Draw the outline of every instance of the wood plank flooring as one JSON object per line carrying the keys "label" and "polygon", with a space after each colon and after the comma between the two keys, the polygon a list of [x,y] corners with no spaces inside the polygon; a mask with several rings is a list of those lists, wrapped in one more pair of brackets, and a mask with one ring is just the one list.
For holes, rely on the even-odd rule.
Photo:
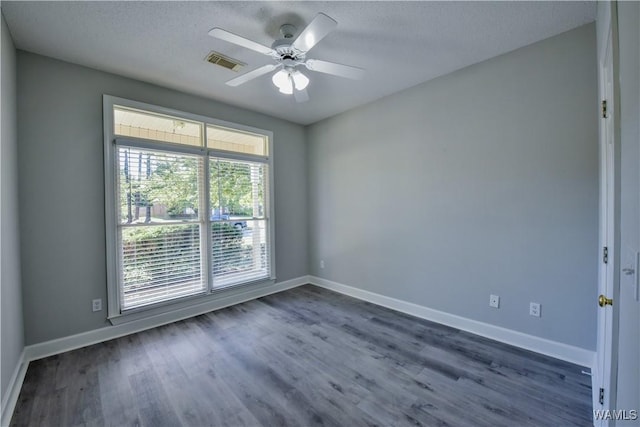
{"label": "wood plank flooring", "polygon": [[347,426],[591,426],[591,378],[581,373],[580,367],[308,285],[158,328],[32,362],[29,367],[13,418],[11,426]]}

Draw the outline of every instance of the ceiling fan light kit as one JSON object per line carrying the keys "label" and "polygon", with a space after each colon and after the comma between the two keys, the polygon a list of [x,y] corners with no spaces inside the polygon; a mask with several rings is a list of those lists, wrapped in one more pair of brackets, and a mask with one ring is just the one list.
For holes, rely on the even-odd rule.
{"label": "ceiling fan light kit", "polygon": [[293,89],[300,91],[306,89],[309,83],[309,78],[299,71],[294,69],[284,70],[281,69],[273,75],[272,80],[274,84],[278,88],[281,93],[289,95],[293,94]]}
{"label": "ceiling fan light kit", "polygon": [[296,102],[304,102],[309,99],[306,90],[310,79],[297,68],[303,66],[311,71],[357,80],[362,78],[364,70],[356,67],[319,60],[306,58],[306,53],[337,26],[337,22],[323,13],[319,13],[296,38],[292,41],[296,29],[293,25],[285,24],[280,29],[283,39],[274,41],[271,48],[219,28],[215,28],[208,32],[211,36],[258,52],[272,57],[275,63],[265,65],[226,82],[230,86],[237,86],[273,71],[278,70],[272,77],[273,84],[278,88],[280,93],[289,95],[293,94]]}

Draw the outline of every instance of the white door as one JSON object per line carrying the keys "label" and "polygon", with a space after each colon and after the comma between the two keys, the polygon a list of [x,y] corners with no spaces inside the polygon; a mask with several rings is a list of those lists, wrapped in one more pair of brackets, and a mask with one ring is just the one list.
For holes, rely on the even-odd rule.
{"label": "white door", "polygon": [[[617,269],[618,261],[616,233],[617,217],[617,202],[616,197],[618,186],[616,174],[618,148],[615,136],[615,115],[614,58],[616,19],[615,2],[598,2],[597,35],[598,39],[599,91],[601,103],[600,122],[600,228],[601,256],[599,272],[598,301],[593,301],[597,307],[597,359],[594,367],[593,410],[615,410],[615,389],[616,383],[615,356],[614,352],[617,347],[617,327],[615,320],[616,285],[618,278]],[[594,419],[595,426],[608,426],[610,421]]]}

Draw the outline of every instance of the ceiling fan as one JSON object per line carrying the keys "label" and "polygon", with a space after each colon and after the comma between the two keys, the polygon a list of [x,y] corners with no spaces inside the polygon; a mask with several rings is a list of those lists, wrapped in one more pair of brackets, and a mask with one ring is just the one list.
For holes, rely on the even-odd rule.
{"label": "ceiling fan", "polygon": [[280,29],[283,38],[276,41],[269,47],[219,28],[213,28],[208,34],[214,37],[255,51],[272,57],[275,62],[258,68],[226,82],[230,86],[237,86],[270,72],[278,70],[272,77],[273,84],[284,94],[293,94],[297,102],[306,102],[309,98],[306,89],[310,79],[297,68],[304,67],[309,70],[357,80],[362,78],[364,70],[360,68],[306,57],[307,52],[332,31],[337,27],[337,22],[323,13],[318,13],[305,29],[293,40],[296,29],[293,25],[285,24]]}

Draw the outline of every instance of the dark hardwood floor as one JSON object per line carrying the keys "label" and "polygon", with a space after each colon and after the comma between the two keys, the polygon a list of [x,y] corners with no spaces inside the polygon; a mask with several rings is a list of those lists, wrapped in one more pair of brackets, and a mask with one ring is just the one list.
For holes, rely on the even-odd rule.
{"label": "dark hardwood floor", "polygon": [[140,333],[43,359],[31,363],[10,425],[21,426],[306,426],[550,426],[591,425],[591,378],[581,373],[580,367],[308,285],[260,299]]}

